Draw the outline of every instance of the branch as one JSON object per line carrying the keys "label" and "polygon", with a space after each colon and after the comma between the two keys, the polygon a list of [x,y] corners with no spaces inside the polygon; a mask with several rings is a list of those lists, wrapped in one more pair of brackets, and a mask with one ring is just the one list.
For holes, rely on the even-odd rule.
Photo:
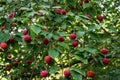
{"label": "branch", "polygon": [[[74,65],[79,63],[83,63],[79,60],[72,60],[72,61],[65,65],[66,64],[60,64],[60,67],[64,68],[73,66]],[[38,71],[34,70],[34,72],[27,74],[29,73],[24,73],[20,76],[22,77],[29,78],[33,79],[31,77],[32,74],[32,77],[36,77],[34,76],[39,75],[39,71],[37,70]],[[90,64],[92,64],[92,62],[91,61],[94,60],[94,57],[90,56],[88,59],[88,62],[91,62]],[[115,56],[109,55],[111,56],[107,56],[107,58],[118,58]],[[90,65],[85,65],[85,66],[81,68],[85,68],[89,66]],[[104,57],[101,53],[100,55],[103,57]],[[15,79],[19,79],[17,78],[19,77],[15,78]],[[97,57],[96,55],[95,57]]]}

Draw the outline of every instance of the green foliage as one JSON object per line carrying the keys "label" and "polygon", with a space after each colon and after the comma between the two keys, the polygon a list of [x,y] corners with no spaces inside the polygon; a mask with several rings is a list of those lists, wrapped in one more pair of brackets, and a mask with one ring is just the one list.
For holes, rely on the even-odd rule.
{"label": "green foliage", "polygon": [[[120,38],[119,34],[120,32],[120,17],[119,0],[103,0],[105,1],[97,0],[89,0],[89,3],[85,3],[84,0],[5,0],[0,0],[0,80],[42,80],[46,79],[55,80],[119,80],[120,70],[119,72],[120,62],[120,49],[119,51]],[[49,74],[48,76],[44,78],[39,75],[42,70],[47,70]],[[69,68],[70,72],[70,77],[64,77],[64,70]],[[94,77],[88,77],[87,71],[93,70],[95,74]],[[45,62],[45,56],[49,55],[52,59],[50,63]],[[110,62],[106,66],[102,61],[103,58],[108,58]],[[108,52],[106,55],[101,53],[102,48],[107,48]],[[31,40],[25,43],[25,36],[26,34],[30,36]],[[65,37],[63,42],[58,41],[59,36]],[[74,47],[72,43],[74,41],[78,41],[78,46]],[[73,39],[71,39],[70,36],[71,33],[73,33],[77,36]],[[99,15],[103,16],[103,20],[100,21],[98,18]],[[2,41],[7,44],[7,49],[4,44],[1,46]],[[24,29],[27,29],[27,32],[23,32]],[[14,40],[10,40],[11,37]],[[82,2],[82,5],[79,3]],[[59,10],[56,9],[61,9]]]}

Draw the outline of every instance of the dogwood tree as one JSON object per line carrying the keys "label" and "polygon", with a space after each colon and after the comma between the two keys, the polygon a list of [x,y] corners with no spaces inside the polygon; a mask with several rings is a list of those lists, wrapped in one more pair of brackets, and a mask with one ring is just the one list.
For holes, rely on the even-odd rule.
{"label": "dogwood tree", "polygon": [[111,79],[118,80],[120,77],[120,55],[120,51],[119,47],[120,43],[120,39],[119,35],[120,31],[120,12],[119,1],[113,0],[0,0],[0,58],[0,76],[1,80],[3,79],[10,80],[64,80],[105,80]]}

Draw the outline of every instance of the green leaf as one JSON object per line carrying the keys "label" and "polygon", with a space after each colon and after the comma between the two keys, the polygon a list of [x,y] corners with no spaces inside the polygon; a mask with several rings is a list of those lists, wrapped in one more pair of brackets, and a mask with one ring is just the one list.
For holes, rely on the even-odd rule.
{"label": "green leaf", "polygon": [[94,0],[94,2],[99,3],[97,4],[101,3],[101,0]]}
{"label": "green leaf", "polygon": [[71,11],[67,13],[68,15],[73,16],[74,16],[74,12],[73,14]]}
{"label": "green leaf", "polygon": [[70,79],[63,76],[61,76],[59,80],[68,80]]}
{"label": "green leaf", "polygon": [[37,25],[34,25],[30,26],[30,29],[35,33],[38,35],[41,31],[41,27]]}
{"label": "green leaf", "polygon": [[54,8],[62,8],[59,6],[53,6],[55,7],[51,7]]}
{"label": "green leaf", "polygon": [[10,2],[11,4],[12,0],[7,0],[9,4]]}
{"label": "green leaf", "polygon": [[63,49],[62,51],[60,48],[55,48],[58,52],[63,53]]}
{"label": "green leaf", "polygon": [[73,70],[70,71],[70,72],[72,76],[75,80],[82,80],[82,75],[79,75],[81,74]]}
{"label": "green leaf", "polygon": [[39,7],[44,8],[50,8],[50,5],[42,5]]}
{"label": "green leaf", "polygon": [[36,12],[27,12],[27,16],[30,17],[30,16],[34,16],[34,14],[39,14]]}
{"label": "green leaf", "polygon": [[100,29],[100,26],[98,25],[93,25],[95,24],[88,26],[88,30],[91,31],[96,29]]}
{"label": "green leaf", "polygon": [[62,23],[62,18],[58,16],[59,17],[55,17],[54,20],[55,21],[60,23],[61,21]]}
{"label": "green leaf", "polygon": [[87,51],[91,53],[96,54],[97,53],[97,49],[93,48],[86,48],[86,52]]}
{"label": "green leaf", "polygon": [[49,32],[47,31],[42,30],[41,34],[45,36],[49,34]]}
{"label": "green leaf", "polygon": [[46,36],[47,39],[51,39],[53,35],[54,34],[50,33]]}
{"label": "green leaf", "polygon": [[78,49],[79,52],[84,52],[85,50],[85,49],[81,47],[81,48]]}
{"label": "green leaf", "polygon": [[85,33],[84,31],[78,31],[77,34],[78,39],[79,38],[83,36]]}
{"label": "green leaf", "polygon": [[53,34],[53,37],[56,41],[58,39],[58,35]]}
{"label": "green leaf", "polygon": [[91,3],[87,3],[83,4],[83,7],[84,9],[92,6]]}
{"label": "green leaf", "polygon": [[26,10],[26,11],[30,10],[30,8],[24,7],[19,8],[22,10]]}
{"label": "green leaf", "polygon": [[79,19],[77,20],[79,20],[86,24],[88,23],[88,20],[83,17],[79,17]]}
{"label": "green leaf", "polygon": [[63,36],[67,36],[69,35],[64,32],[60,32],[56,31],[56,34],[60,35],[61,37],[61,35]]}
{"label": "green leaf", "polygon": [[3,7],[0,7],[0,11],[4,10],[3,9]]}
{"label": "green leaf", "polygon": [[66,49],[69,49],[69,45],[67,43],[61,42],[58,44]]}
{"label": "green leaf", "polygon": [[66,23],[62,23],[61,26],[61,28],[65,29],[67,27]]}
{"label": "green leaf", "polygon": [[71,70],[75,71],[85,76],[86,74],[84,70],[82,70],[79,68],[72,67]]}
{"label": "green leaf", "polygon": [[75,55],[75,57],[78,61],[79,60],[85,64],[88,64],[88,60],[87,59],[77,55]]}
{"label": "green leaf", "polygon": [[50,67],[50,74],[53,74],[57,72],[59,68],[59,66],[55,65],[54,65]]}
{"label": "green leaf", "polygon": [[117,29],[111,25],[106,28],[113,32],[117,32]]}
{"label": "green leaf", "polygon": [[18,50],[19,48],[18,41],[13,41],[12,44],[11,44],[14,49]]}
{"label": "green leaf", "polygon": [[48,52],[48,54],[53,58],[57,58],[55,57],[59,56],[59,52],[58,51],[54,49],[50,49]]}
{"label": "green leaf", "polygon": [[0,35],[0,42],[5,42],[9,40],[10,36],[11,35],[7,32],[5,33],[1,32]]}

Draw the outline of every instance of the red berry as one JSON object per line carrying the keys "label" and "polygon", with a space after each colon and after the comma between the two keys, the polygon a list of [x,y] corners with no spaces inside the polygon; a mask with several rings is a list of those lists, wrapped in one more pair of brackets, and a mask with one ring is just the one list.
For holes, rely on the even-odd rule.
{"label": "red berry", "polygon": [[91,18],[90,14],[86,14],[86,18],[89,19]]}
{"label": "red berry", "polygon": [[100,15],[97,17],[100,22],[103,21],[103,16]]}
{"label": "red berry", "polygon": [[50,56],[45,56],[44,60],[45,60],[46,63],[50,63],[52,59]]}
{"label": "red berry", "polygon": [[11,43],[12,43],[14,39],[13,37],[9,37],[11,38],[6,42]]}
{"label": "red berry", "polygon": [[89,3],[89,0],[84,0],[84,3]]}
{"label": "red berry", "polygon": [[87,74],[88,77],[94,77],[95,74],[94,71],[88,71]]}
{"label": "red berry", "polygon": [[27,29],[23,29],[25,30],[22,30],[23,35],[27,35],[27,31],[28,33]]}
{"label": "red berry", "polygon": [[59,36],[58,39],[59,42],[63,42],[64,41],[64,37],[63,36]]}
{"label": "red berry", "polygon": [[48,71],[44,70],[40,72],[40,76],[45,78],[46,77],[48,76]]}
{"label": "red berry", "polygon": [[27,65],[28,64],[31,64],[32,61],[30,60],[26,60]]}
{"label": "red berry", "polygon": [[80,6],[84,5],[83,4],[83,2],[79,2]]}
{"label": "red berry", "polygon": [[12,11],[9,15],[9,18],[13,18],[15,15]]}
{"label": "red berry", "polygon": [[8,54],[7,57],[9,59],[12,57],[11,54]]}
{"label": "red berry", "polygon": [[13,66],[9,63],[8,62],[7,67],[10,67]]}
{"label": "red berry", "polygon": [[43,40],[43,44],[47,45],[49,42],[47,38],[44,38]]}
{"label": "red berry", "polygon": [[19,62],[18,61],[14,61],[13,65],[16,65],[14,66],[18,65]]}
{"label": "red berry", "polygon": [[2,49],[7,49],[8,47],[7,43],[3,42],[2,43],[1,41],[0,46]]}
{"label": "red berry", "polygon": [[44,21],[47,22],[50,20],[48,18],[44,18]]}
{"label": "red berry", "polygon": [[73,48],[74,47],[78,46],[78,42],[77,41],[73,41],[72,44]]}
{"label": "red berry", "polygon": [[70,40],[71,39],[75,39],[76,37],[76,35],[77,34],[73,33],[69,35]]}
{"label": "red berry", "polygon": [[104,57],[102,61],[104,65],[108,65],[109,61],[109,59],[105,58]]}
{"label": "red berry", "polygon": [[106,48],[102,48],[101,52],[103,53],[101,54],[105,54],[104,55],[108,53],[108,50]]}
{"label": "red berry", "polygon": [[19,62],[22,60],[18,59],[15,61],[19,63]]}
{"label": "red berry", "polygon": [[57,14],[61,13],[61,9],[60,8],[56,8],[55,10],[55,14],[56,12]]}
{"label": "red berry", "polygon": [[4,30],[5,28],[5,26],[3,26],[2,25],[1,30]]}
{"label": "red berry", "polygon": [[42,11],[39,15],[39,16],[43,16],[43,15]]}
{"label": "red berry", "polygon": [[62,15],[66,15],[66,10],[62,9],[61,12]]}
{"label": "red berry", "polygon": [[8,67],[7,66],[6,71],[10,71],[10,69],[12,68]]}
{"label": "red berry", "polygon": [[65,77],[69,77],[70,75],[70,71],[68,70],[64,70],[64,75]]}
{"label": "red berry", "polygon": [[24,35],[24,41],[26,42],[30,42],[31,41],[31,37],[28,35]]}

